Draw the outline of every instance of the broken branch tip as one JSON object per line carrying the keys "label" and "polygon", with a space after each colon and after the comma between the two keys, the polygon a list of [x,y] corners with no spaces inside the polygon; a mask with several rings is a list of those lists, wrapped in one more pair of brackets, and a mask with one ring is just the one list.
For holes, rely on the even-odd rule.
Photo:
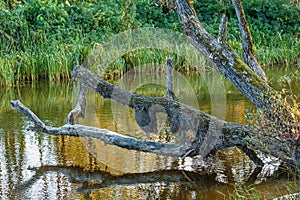
{"label": "broken branch tip", "polygon": [[10,102],[12,109],[16,109],[16,105],[20,103],[20,101],[18,100],[14,100],[10,101]]}

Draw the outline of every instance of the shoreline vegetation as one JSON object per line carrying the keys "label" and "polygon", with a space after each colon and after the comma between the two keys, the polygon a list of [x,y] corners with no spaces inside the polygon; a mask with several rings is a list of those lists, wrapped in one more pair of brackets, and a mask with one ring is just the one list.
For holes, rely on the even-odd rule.
{"label": "shoreline vegetation", "polygon": [[[25,1],[7,0],[0,3],[0,86],[13,86],[28,81],[48,80],[53,81],[70,79],[70,70],[72,66],[81,64],[92,49],[113,35],[131,29],[146,27],[154,27],[171,29],[175,31],[182,32],[176,13],[166,4],[159,4],[146,0],[131,0],[95,1],[91,0],[79,1],[75,0],[65,1],[49,1],[31,0]],[[289,0],[280,0],[275,2],[271,0],[257,1],[252,0],[243,2],[250,27],[258,58],[264,67],[281,66],[300,66],[300,28],[299,24],[300,12],[297,4],[291,4]],[[207,1],[194,1],[195,9],[200,12],[199,17],[207,29],[217,31],[222,13],[226,13],[229,17],[228,30],[228,40],[230,44],[237,52],[241,52],[240,37],[237,22],[234,11],[229,1],[220,1],[211,0]],[[165,59],[169,52],[157,49],[144,49],[136,51],[128,52],[111,64],[110,69],[106,73],[120,75],[131,67],[152,63],[164,63]],[[174,65],[177,70],[186,71],[199,71],[199,66],[192,66],[179,56],[174,54]],[[207,63],[203,58],[203,63]]]}

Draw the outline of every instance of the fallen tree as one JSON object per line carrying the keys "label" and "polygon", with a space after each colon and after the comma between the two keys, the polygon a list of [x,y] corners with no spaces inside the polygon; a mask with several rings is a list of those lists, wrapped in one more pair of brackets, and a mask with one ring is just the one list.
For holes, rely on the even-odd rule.
{"label": "fallen tree", "polygon": [[[208,114],[177,101],[162,97],[148,97],[132,93],[122,89],[99,78],[87,69],[76,65],[73,69],[73,76],[77,78],[85,87],[80,90],[86,90],[86,87],[90,87],[105,98],[111,98],[134,109],[136,122],[142,127],[148,126],[148,131],[155,132],[156,121],[153,117],[159,112],[166,112],[172,132],[179,134],[179,144],[160,143],[156,142],[140,140],[122,135],[108,130],[99,129],[99,128],[67,123],[66,125],[57,128],[47,126],[31,111],[19,101],[11,101],[12,107],[30,118],[34,123],[34,130],[38,130],[49,134],[66,135],[85,137],[93,137],[104,141],[105,143],[129,149],[171,156],[178,156],[182,157],[199,155],[205,158],[209,155],[213,154],[220,150],[230,147],[237,147],[247,154],[257,165],[262,165],[262,161],[257,157],[256,150],[266,153],[272,150],[274,156],[278,157],[290,165],[295,165],[294,159],[291,156],[288,146],[280,140],[270,140],[269,151],[265,150],[265,146],[259,143],[260,138],[247,126],[236,123],[226,122]],[[72,113],[76,112],[80,113],[84,112],[84,106],[77,106],[86,104],[82,97],[85,93],[81,92],[78,103]],[[68,119],[65,121],[70,122],[75,120]]]}
{"label": "fallen tree", "polygon": [[[220,25],[220,32],[218,38],[215,38],[205,30],[196,15],[191,3],[185,0],[174,0],[175,7],[184,31],[191,42],[203,55],[211,61],[216,68],[240,90],[255,106],[263,111],[265,117],[279,127],[275,135],[271,135],[262,129],[257,129],[261,131],[260,135],[251,127],[235,123],[226,122],[208,114],[177,101],[169,97],[148,97],[129,92],[109,83],[98,77],[87,69],[80,66],[75,66],[72,71],[74,77],[78,79],[82,85],[81,93],[75,108],[68,116],[66,125],[57,128],[47,126],[32,112],[18,101],[11,102],[13,108],[18,110],[31,119],[35,124],[34,129],[47,133],[65,135],[94,137],[104,141],[105,143],[115,145],[132,150],[150,152],[163,155],[178,156],[182,157],[199,155],[204,159],[220,150],[234,146],[242,150],[258,165],[263,164],[256,152],[273,155],[283,161],[286,165],[300,169],[300,151],[298,147],[300,143],[299,130],[299,116],[295,114],[294,107],[285,102],[281,94],[268,85],[267,79],[254,54],[250,31],[240,1],[236,0],[232,1],[235,7],[243,40],[243,57],[244,61],[235,54],[226,41],[226,27],[227,21],[224,15]],[[156,132],[157,128],[156,114],[160,112],[166,113],[172,132],[178,134],[178,144],[160,143],[149,141],[144,141],[122,135],[106,130],[74,124],[77,118],[84,115],[86,87],[90,87],[105,98],[110,98],[132,108],[135,114],[135,119],[140,127],[146,132]]]}

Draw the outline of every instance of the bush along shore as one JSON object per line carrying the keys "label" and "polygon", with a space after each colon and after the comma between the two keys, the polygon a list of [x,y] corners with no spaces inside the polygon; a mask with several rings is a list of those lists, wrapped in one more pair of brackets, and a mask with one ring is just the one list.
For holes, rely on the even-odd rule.
{"label": "bush along shore", "polygon": [[[181,28],[175,12],[172,9],[172,5],[164,3],[153,3],[147,0],[123,0],[101,1],[88,0],[82,1],[73,0],[65,1],[49,1],[31,0],[25,1],[8,0],[0,2],[0,86],[10,86],[22,83],[26,81],[34,81],[45,79],[53,81],[70,79],[70,67],[82,63],[90,51],[97,45],[113,35],[131,29],[145,27],[156,27],[170,29],[181,32]],[[300,28],[299,23],[300,13],[298,5],[288,0],[280,0],[276,1],[268,0],[251,0],[243,2],[258,57],[263,66],[284,66],[299,65],[300,45]],[[218,28],[222,13],[226,13],[229,17],[228,30],[228,41],[239,54],[241,52],[240,37],[234,10],[230,1],[221,1],[209,0],[207,1],[194,1],[194,5],[202,22],[207,29],[214,32],[217,37]],[[131,66],[137,66],[148,63],[164,63],[164,58],[170,54],[159,49],[143,49],[138,51],[128,52],[111,65],[111,72],[118,71],[118,75],[126,70]],[[177,55],[173,55],[175,59],[175,68],[181,70],[199,70],[198,66],[192,66],[183,58]]]}

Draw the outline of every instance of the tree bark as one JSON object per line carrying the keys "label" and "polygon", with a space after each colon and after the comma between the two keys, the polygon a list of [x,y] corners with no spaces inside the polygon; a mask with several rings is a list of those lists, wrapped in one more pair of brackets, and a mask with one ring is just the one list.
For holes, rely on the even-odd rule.
{"label": "tree bark", "polygon": [[184,32],[196,49],[204,55],[214,66],[244,94],[255,106],[261,109],[267,107],[269,107],[270,103],[269,99],[269,95],[264,98],[261,98],[261,94],[265,94],[270,93],[270,95],[278,93],[268,86],[267,82],[259,76],[245,63],[236,55],[224,40],[224,36],[221,43],[203,28],[203,26],[200,22],[192,5],[186,0],[175,0],[175,7]]}
{"label": "tree bark", "polygon": [[236,13],[237,18],[239,23],[239,27],[242,37],[242,42],[243,56],[245,63],[249,66],[251,70],[257,74],[262,80],[267,81],[267,78],[264,71],[259,64],[255,55],[254,51],[254,47],[250,30],[248,24],[245,14],[244,10],[240,1],[241,0],[232,0]]}

